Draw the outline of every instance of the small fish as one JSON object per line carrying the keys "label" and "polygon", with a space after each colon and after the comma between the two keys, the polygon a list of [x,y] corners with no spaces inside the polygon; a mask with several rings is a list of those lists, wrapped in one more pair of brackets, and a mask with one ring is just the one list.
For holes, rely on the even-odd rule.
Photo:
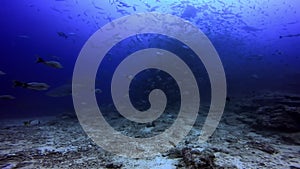
{"label": "small fish", "polygon": [[41,124],[42,123],[38,120],[27,120],[29,121],[25,121],[23,122],[24,126],[33,126]]}
{"label": "small fish", "polygon": [[252,54],[254,55],[250,55],[245,58],[248,60],[257,60],[258,61],[263,60],[264,56],[261,54]]}
{"label": "small fish", "polygon": [[37,59],[36,63],[42,63],[50,67],[58,69],[64,68],[63,67],[59,62],[55,61],[46,61],[40,57],[38,56],[37,55]]}
{"label": "small fish", "polygon": [[17,37],[21,39],[29,39],[31,38],[27,35],[18,35]]}
{"label": "small fish", "polygon": [[26,83],[28,82],[23,82],[15,80],[13,81],[14,85],[12,86],[16,87],[20,87],[29,89],[34,90],[42,91],[43,90],[48,90],[49,87],[51,87],[47,84],[46,83],[32,82]]}
{"label": "small fish", "polygon": [[182,45],[183,48],[188,49],[189,49],[189,47],[185,45]]}
{"label": "small fish", "polygon": [[259,79],[259,76],[257,74],[253,74],[250,76],[254,79]]}
{"label": "small fish", "polygon": [[157,10],[160,6],[155,6],[153,7],[148,11],[152,12]]}
{"label": "small fish", "polygon": [[248,32],[254,32],[261,31],[264,29],[254,27],[252,26],[244,26],[240,28]]}
{"label": "small fish", "polygon": [[102,90],[97,88],[96,90],[95,88],[95,93],[97,94],[101,94],[102,92]]}
{"label": "small fish", "polygon": [[96,5],[94,1],[92,3],[95,8],[101,10],[102,10],[104,9]]}
{"label": "small fish", "polygon": [[125,76],[129,79],[133,79],[134,76],[133,75],[132,75]]}
{"label": "small fish", "polygon": [[280,40],[281,38],[290,37],[296,37],[300,36],[300,34],[288,34],[290,35],[280,36],[279,35]]}
{"label": "small fish", "polygon": [[76,36],[77,34],[73,32],[68,33],[69,36]]}
{"label": "small fish", "polygon": [[121,13],[123,15],[129,15],[130,13],[125,10],[118,9],[117,12]]}
{"label": "small fish", "polygon": [[69,37],[63,32],[57,32],[58,36],[62,37],[66,39]]}
{"label": "small fish", "polygon": [[143,4],[148,8],[152,8],[151,7],[147,2]]}
{"label": "small fish", "polygon": [[6,75],[6,73],[0,70],[0,75]]}
{"label": "small fish", "polygon": [[[73,96],[71,95],[75,93],[72,93],[72,87],[79,88],[77,87],[81,87],[81,85],[63,84],[65,85],[62,85],[51,90],[46,93],[46,95],[50,97],[54,97],[58,98],[60,97]],[[102,90],[98,88],[91,90],[91,92],[95,92],[95,94],[101,94],[102,92]]]}
{"label": "small fish", "polygon": [[111,5],[115,3],[115,0],[109,0],[109,2]]}
{"label": "small fish", "polygon": [[11,95],[0,95],[0,99],[3,100],[11,100],[15,99],[15,97]]}
{"label": "small fish", "polygon": [[117,6],[122,7],[127,7],[127,8],[131,7],[131,6],[123,2],[119,2],[119,5]]}

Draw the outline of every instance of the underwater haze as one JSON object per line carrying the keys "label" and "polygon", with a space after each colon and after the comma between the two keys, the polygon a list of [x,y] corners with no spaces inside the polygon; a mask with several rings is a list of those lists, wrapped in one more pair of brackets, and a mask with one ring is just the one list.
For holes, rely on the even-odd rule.
{"label": "underwater haze", "polygon": [[[0,77],[1,91],[0,95],[11,95],[16,98],[12,100],[1,100],[1,117],[15,117],[51,115],[67,111],[72,111],[72,100],[71,95],[61,94],[65,97],[47,97],[47,91],[33,91],[20,88],[13,88],[13,80],[18,80],[24,82],[43,82],[49,85],[51,90],[65,85],[66,89],[59,92],[69,92],[74,65],[77,57],[84,44],[93,33],[106,24],[115,19],[130,14],[146,12],[157,12],[175,15],[190,21],[205,33],[214,45],[222,61],[226,75],[229,95],[265,90],[276,91],[287,91],[299,93],[300,66],[299,52],[297,47],[300,43],[299,28],[299,2],[295,0],[265,1],[228,1],[207,0],[199,1],[120,1],[116,0],[98,1],[36,1],[13,1],[3,0],[1,7],[1,21],[2,25],[1,32],[1,71],[6,73]],[[35,63],[37,55],[46,60],[55,60],[63,65],[63,69],[55,69],[51,67]],[[59,32],[66,36],[60,36]]]}
{"label": "underwater haze", "polygon": [[[300,168],[300,50],[300,0],[294,0],[42,0],[1,0],[0,21],[1,25],[0,34],[0,144],[0,168],[165,168],[292,168]],[[135,109],[146,112],[151,106],[149,95],[155,88],[164,91],[167,100],[164,112],[157,120],[147,124],[133,123],[119,114],[112,98],[111,83],[114,72],[124,59],[137,51],[149,48],[159,48],[172,52],[188,65],[198,85],[201,103],[196,122],[188,136],[179,144],[167,141],[172,150],[149,159],[129,159],[113,155],[97,145],[82,129],[76,115],[72,95],[72,88],[80,88],[80,84],[72,84],[75,66],[83,47],[92,35],[106,25],[114,27],[112,21],[130,15],[148,13],[148,12],[174,15],[187,21],[202,31],[210,41],[218,54],[224,69],[226,80],[226,106],[219,126],[206,143],[201,144],[196,141],[199,135],[203,135],[201,128],[209,109],[209,104],[212,100],[212,82],[204,65],[192,49],[182,42],[166,35],[158,35],[154,33],[145,33],[128,37],[117,43],[107,52],[99,66],[93,90],[99,107],[105,115],[105,119],[121,134],[138,138],[147,138],[158,135],[170,128],[174,122],[182,105],[179,83],[167,72],[155,69],[143,70],[135,76],[127,76],[131,80],[128,97]],[[81,97],[82,105],[88,108],[88,104]],[[196,39],[189,35],[191,41]],[[188,93],[192,96],[199,93]]]}

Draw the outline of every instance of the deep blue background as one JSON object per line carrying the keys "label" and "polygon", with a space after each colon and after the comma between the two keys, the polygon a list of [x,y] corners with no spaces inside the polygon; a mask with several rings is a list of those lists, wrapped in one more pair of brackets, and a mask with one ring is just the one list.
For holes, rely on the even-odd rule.
{"label": "deep blue background", "polygon": [[[46,82],[51,86],[50,90],[65,84],[70,84],[75,61],[86,40],[99,28],[113,19],[129,14],[152,11],[173,14],[188,20],[199,27],[211,40],[218,52],[225,68],[230,96],[264,90],[271,91],[287,91],[300,94],[300,68],[299,50],[300,42],[300,37],[294,37],[278,38],[282,36],[293,34],[299,34],[300,20],[300,2],[295,0],[261,1],[257,0],[223,1],[206,0],[200,1],[161,1],[157,0],[147,1],[129,1],[107,0],[99,1],[93,0],[81,1],[77,0],[55,1],[47,0],[43,1],[31,0],[1,0],[0,21],[1,25],[0,38],[1,47],[0,54],[0,70],[8,74],[0,77],[0,95],[9,94],[15,96],[16,100],[0,100],[0,118],[11,117],[36,116],[53,115],[72,110],[72,96],[53,98],[45,95],[46,92],[28,90],[20,88],[12,88],[12,80]],[[36,63],[36,53],[47,60],[53,60],[53,55],[58,57],[64,68],[58,70]],[[70,36],[66,39],[58,36],[56,32],[63,32]],[[21,38],[22,34],[29,38]]]}

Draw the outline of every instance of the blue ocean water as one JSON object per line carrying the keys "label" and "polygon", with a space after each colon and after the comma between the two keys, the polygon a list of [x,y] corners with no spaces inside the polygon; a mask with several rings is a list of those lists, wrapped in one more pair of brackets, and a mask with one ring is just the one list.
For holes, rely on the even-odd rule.
{"label": "blue ocean water", "polygon": [[[228,96],[264,91],[283,91],[300,94],[300,68],[299,48],[300,42],[299,29],[300,15],[299,10],[300,2],[296,0],[263,1],[231,0],[222,1],[218,0],[186,1],[167,1],[157,0],[145,1],[139,0],[131,1],[109,0],[101,1],[91,0],[87,1],[71,0],[49,0],[45,1],[27,0],[14,1],[8,0],[2,0],[0,13],[1,31],[0,70],[6,74],[0,76],[0,95],[13,95],[15,99],[0,99],[0,118],[8,118],[54,115],[66,112],[73,111],[73,106],[70,88],[74,66],[79,53],[84,44],[93,33],[106,24],[113,20],[126,15],[147,12],[155,12],[171,14],[185,19],[194,24],[205,33],[217,50],[225,70],[228,88]],[[51,86],[48,91],[36,91],[17,87],[13,87],[13,80],[18,80],[24,82],[41,82],[46,83]],[[62,64],[63,69],[57,69],[41,64],[36,63],[36,54],[46,60],[53,60]],[[125,47],[117,50],[123,51],[124,56],[114,56],[117,62],[128,54],[129,50]],[[112,68],[112,64],[108,63],[103,65],[103,69],[108,71]],[[55,97],[47,92],[60,87],[59,92],[54,92]],[[109,90],[103,87],[103,96]],[[143,41],[151,40],[151,37],[145,37]],[[99,78],[100,89],[103,79]],[[66,37],[58,35],[62,32]],[[139,49],[138,45],[133,50]]]}

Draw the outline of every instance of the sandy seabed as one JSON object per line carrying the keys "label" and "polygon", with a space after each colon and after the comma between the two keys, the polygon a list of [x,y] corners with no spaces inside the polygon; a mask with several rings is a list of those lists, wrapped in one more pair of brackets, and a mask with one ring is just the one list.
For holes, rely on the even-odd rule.
{"label": "sandy seabed", "polygon": [[[247,169],[264,168],[273,169],[296,169],[300,167],[300,96],[278,93],[266,93],[241,99],[233,98],[228,102],[222,119],[218,127],[213,136],[205,143],[200,144],[196,139],[201,133],[201,126],[196,124],[189,134],[180,144],[166,152],[153,158],[141,159],[131,159],[114,155],[104,150],[95,144],[85,133],[81,127],[74,113],[64,113],[60,116],[25,119],[11,119],[1,120],[0,127],[0,167],[4,169],[17,168],[122,168],[133,169],[131,168],[151,169],[187,168],[194,169],[198,168],[211,169],[232,168]],[[159,132],[155,129],[171,121],[172,115],[166,115],[162,122],[151,126],[146,125],[137,129],[116,118],[110,119],[122,130],[134,130],[135,135],[142,137],[153,132]],[[34,120],[26,124],[23,122]],[[198,119],[206,118],[199,116]]]}

